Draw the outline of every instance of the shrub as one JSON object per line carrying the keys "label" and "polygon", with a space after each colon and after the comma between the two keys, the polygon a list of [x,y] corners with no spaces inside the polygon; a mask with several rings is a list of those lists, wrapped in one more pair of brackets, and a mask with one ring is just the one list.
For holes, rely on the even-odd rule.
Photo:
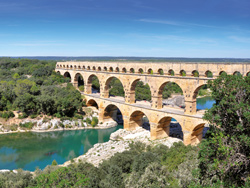
{"label": "shrub", "polygon": [[90,118],[86,118],[86,122],[89,126],[91,123],[91,119]]}
{"label": "shrub", "polygon": [[33,128],[34,124],[33,122],[27,122],[25,123],[20,123],[19,126],[26,129],[30,129],[29,130]]}
{"label": "shrub", "polygon": [[5,112],[0,112],[0,117],[7,119],[14,117],[15,117],[14,113],[11,111],[3,111]]}
{"label": "shrub", "polygon": [[57,161],[55,160],[52,161],[52,166],[54,166],[58,165]]}
{"label": "shrub", "polygon": [[82,85],[77,88],[82,92],[84,91],[84,85]]}
{"label": "shrub", "polygon": [[95,127],[98,123],[98,118],[97,117],[93,117],[91,123],[92,127]]}
{"label": "shrub", "polygon": [[29,117],[33,119],[37,117],[39,115],[35,114],[33,114]]}

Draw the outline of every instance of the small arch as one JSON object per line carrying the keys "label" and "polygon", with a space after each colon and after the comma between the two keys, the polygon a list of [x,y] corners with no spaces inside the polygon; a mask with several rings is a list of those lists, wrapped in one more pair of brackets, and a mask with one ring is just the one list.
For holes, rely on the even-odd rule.
{"label": "small arch", "polygon": [[164,73],[163,69],[159,68],[161,69],[158,69],[158,74],[160,75],[164,75]]}
{"label": "small arch", "polygon": [[211,71],[207,70],[205,73],[205,76],[208,78],[213,78],[213,73]]}
{"label": "small arch", "polygon": [[247,71],[246,76],[250,76],[250,72],[248,72]]}
{"label": "small arch", "polygon": [[241,73],[239,71],[235,71],[233,74],[233,75],[240,76],[241,76]]}
{"label": "small arch", "polygon": [[59,66],[62,68],[62,65]]}
{"label": "small arch", "polygon": [[197,70],[193,70],[195,71],[192,71],[192,76],[195,77],[199,77],[199,72]]}
{"label": "small arch", "polygon": [[57,66],[58,67],[59,67],[58,63]]}
{"label": "small arch", "polygon": [[90,66],[89,67],[88,65],[87,70],[90,70]]}
{"label": "small arch", "polygon": [[63,65],[63,68],[65,68],[65,65]]}
{"label": "small arch", "polygon": [[128,72],[127,71],[126,68],[123,68],[122,71],[124,73]]}
{"label": "small arch", "polygon": [[180,72],[180,76],[186,76],[186,71],[182,70]]}
{"label": "small arch", "polygon": [[94,65],[92,69],[95,70],[96,70],[96,67]]}
{"label": "small arch", "polygon": [[168,72],[169,77],[170,76],[174,76],[175,74],[173,70],[171,68]]}
{"label": "small arch", "polygon": [[153,74],[153,70],[151,68],[147,70],[149,71],[146,73],[150,74]]}
{"label": "small arch", "polygon": [[74,65],[74,69],[78,68],[76,67],[78,66]]}
{"label": "small arch", "polygon": [[97,70],[100,71],[101,71],[101,67],[99,66]]}
{"label": "small arch", "polygon": [[71,70],[73,67],[71,64],[70,66]]}
{"label": "small arch", "polygon": [[60,71],[57,71],[57,74],[60,75],[61,75]]}
{"label": "small arch", "polygon": [[134,68],[131,68],[130,71],[130,73],[135,73]]}
{"label": "small arch", "polygon": [[81,69],[81,66],[79,64],[78,69]]}
{"label": "small arch", "polygon": [[68,68],[69,68],[69,65],[65,66]]}
{"label": "small arch", "polygon": [[107,67],[104,67],[104,71],[107,71]]}
{"label": "small arch", "polygon": [[139,74],[143,74],[144,72],[142,68],[141,67],[138,71]]}
{"label": "small arch", "polygon": [[116,66],[115,72],[119,72],[119,68],[117,67]]}
{"label": "small arch", "polygon": [[228,74],[224,71],[222,71],[218,74],[221,75],[226,75]]}
{"label": "small arch", "polygon": [[113,72],[113,67],[110,67],[109,70],[109,72]]}
{"label": "small arch", "polygon": [[91,99],[87,102],[86,106],[87,104],[87,107],[93,106],[94,107],[97,109],[99,109],[97,102],[93,99]]}
{"label": "small arch", "polygon": [[83,68],[84,71],[86,69],[84,65]]}

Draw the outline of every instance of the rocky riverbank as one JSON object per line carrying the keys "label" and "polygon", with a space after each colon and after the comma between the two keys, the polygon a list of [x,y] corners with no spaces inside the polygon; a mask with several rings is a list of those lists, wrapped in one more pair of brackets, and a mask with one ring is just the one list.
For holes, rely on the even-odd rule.
{"label": "rocky riverbank", "polygon": [[129,150],[129,144],[133,142],[141,142],[146,144],[147,145],[153,145],[162,144],[166,145],[170,148],[173,144],[173,143],[182,141],[181,139],[175,138],[170,137],[162,139],[152,141],[151,139],[150,141],[150,132],[140,127],[136,128],[138,129],[132,131],[128,131],[123,129],[121,129],[111,134],[110,139],[108,142],[95,144],[93,148],[90,149],[87,153],[76,158],[70,161],[65,162],[62,166],[68,166],[72,161],[77,162],[82,161],[91,163],[96,166],[97,166],[105,160],[109,159],[111,157],[116,153],[126,151],[124,150]]}

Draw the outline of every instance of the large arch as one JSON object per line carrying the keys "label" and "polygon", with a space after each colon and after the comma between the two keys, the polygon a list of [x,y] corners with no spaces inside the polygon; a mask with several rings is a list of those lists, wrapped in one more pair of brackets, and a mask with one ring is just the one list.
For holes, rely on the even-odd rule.
{"label": "large arch", "polygon": [[146,83],[145,85],[140,78],[136,79],[135,79],[131,84],[129,88],[129,92],[127,97],[130,99],[130,103],[136,103],[136,101],[144,100],[149,101],[151,101],[151,97],[152,93],[150,86]]}
{"label": "large arch", "polygon": [[96,107],[94,108],[99,109],[97,102],[93,99],[89,99],[91,100],[88,100],[86,104],[88,108],[89,107],[91,106],[92,107]]}
{"label": "large arch", "polygon": [[80,86],[84,86],[84,81],[82,75],[80,73],[76,73],[74,79],[74,85],[78,87],[79,89]]}
{"label": "large arch", "polygon": [[108,105],[104,108],[103,119],[104,124],[105,122],[109,122],[111,121],[116,122],[116,123],[121,125],[122,123],[123,125],[123,113],[117,106],[113,104],[110,104]]}
{"label": "large arch", "polygon": [[114,76],[112,76],[108,78],[105,82],[104,88],[104,92],[105,96],[103,97],[107,98],[111,96],[119,96],[124,97],[125,93],[123,82],[118,78]]}
{"label": "large arch", "polygon": [[[182,87],[178,84],[174,82],[169,81],[165,81],[167,82],[162,83],[159,88],[156,96],[158,101],[157,102],[157,108],[160,109],[164,107],[164,106],[169,107],[182,108],[186,107],[185,106],[182,101],[183,100],[185,99],[183,95],[183,91]],[[180,96],[176,96],[176,98],[179,98],[172,102],[170,101],[163,102],[164,98],[166,101],[170,96],[171,98],[172,94],[180,94]]]}
{"label": "large arch", "polygon": [[96,93],[100,93],[100,84],[99,79],[96,74],[92,74],[88,77],[87,84],[87,93],[90,94]]}
{"label": "large arch", "polygon": [[64,78],[68,78],[70,81],[71,83],[71,76],[69,72],[65,72],[64,74]]}
{"label": "large arch", "polygon": [[139,110],[135,110],[137,111],[133,111],[129,117],[129,124],[128,126],[129,130],[133,130],[137,128],[138,127],[143,127],[145,129],[150,131],[150,126],[148,117],[151,117],[149,116],[143,112]]}

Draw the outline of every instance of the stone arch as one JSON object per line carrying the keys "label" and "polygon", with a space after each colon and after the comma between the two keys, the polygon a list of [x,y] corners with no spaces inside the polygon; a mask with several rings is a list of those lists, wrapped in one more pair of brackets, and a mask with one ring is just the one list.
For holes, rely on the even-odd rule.
{"label": "stone arch", "polygon": [[[96,74],[92,74],[88,77],[87,82],[86,90],[87,94],[98,93],[100,92],[100,80]],[[99,89],[97,86],[97,88],[93,86],[93,79],[97,78],[95,79],[97,79],[99,84]]]}
{"label": "stone arch", "polygon": [[112,123],[116,122],[116,124],[123,124],[123,111],[121,111],[121,110],[118,106],[113,104],[110,104],[108,105],[104,108],[103,117],[102,117],[104,124],[107,123]]}
{"label": "stone arch", "polygon": [[162,118],[161,118],[157,125],[155,126],[157,127],[152,128],[151,131],[151,138],[152,140],[166,138],[164,137],[169,137],[170,135],[170,125],[172,117],[164,117]]}
{"label": "stone arch", "polygon": [[116,66],[115,72],[119,72],[120,71],[118,66],[117,68]]}
{"label": "stone arch", "polygon": [[172,69],[171,68],[168,72],[169,77],[170,76],[174,76],[175,74],[174,70]]}
{"label": "stone arch", "polygon": [[61,75],[60,71],[57,71],[57,74],[60,75]]}
{"label": "stone arch", "polygon": [[195,77],[199,77],[199,72],[197,70],[193,70],[195,71],[192,71],[192,76]]}
{"label": "stone arch", "polygon": [[134,68],[131,68],[130,71],[130,73],[135,73],[135,72]]}
{"label": "stone arch", "polygon": [[196,145],[201,142],[203,135],[203,131],[205,123],[202,123],[200,124],[193,128],[195,129],[192,130],[191,137],[191,145]]}
{"label": "stone arch", "polygon": [[143,127],[143,123],[145,123],[146,122],[144,118],[146,116],[148,120],[148,121],[147,121],[149,125],[150,120],[149,120],[150,116],[139,110],[136,110],[132,112],[129,117],[129,123],[128,128],[129,130],[133,130],[137,128],[135,127],[141,127],[146,128],[144,129],[150,130],[150,125],[146,127],[146,126]]}
{"label": "stone arch", "polygon": [[153,74],[153,71],[150,67],[147,72],[149,74]]}
{"label": "stone arch", "polygon": [[141,67],[138,71],[139,74],[143,74],[144,72],[142,68]]}
{"label": "stone arch", "polygon": [[105,65],[104,70],[105,71],[107,71],[107,67]]}
{"label": "stone arch", "polygon": [[158,70],[158,74],[160,75],[164,75],[164,72],[162,68],[161,68],[159,69]]}
{"label": "stone arch", "polygon": [[[159,109],[163,108],[164,105],[162,101],[163,101],[164,96],[163,95],[164,88],[168,86],[172,86],[169,84],[174,84],[178,85],[174,87],[180,86],[179,87],[180,89],[178,90],[181,90],[180,93],[184,93],[183,92],[182,86],[175,82],[167,81],[165,82],[163,82],[160,86],[157,92],[157,97],[158,101],[157,102],[157,107],[155,107]],[[169,104],[164,104],[167,105]],[[181,107],[182,108],[185,106]]]}
{"label": "stone arch", "polygon": [[76,67],[78,66],[74,65],[74,69],[78,68]]}
{"label": "stone arch", "polygon": [[68,68],[69,68],[69,65],[65,66]]}
{"label": "stone arch", "polygon": [[84,65],[83,67],[82,67],[84,71],[86,68]]}
{"label": "stone arch", "polygon": [[219,75],[226,74],[228,74],[224,71],[220,71],[219,74]]}
{"label": "stone arch", "polygon": [[73,67],[71,64],[70,66],[71,70]]}
{"label": "stone arch", "polygon": [[250,72],[248,72],[247,71],[246,76],[250,76]]}
{"label": "stone arch", "polygon": [[242,74],[238,71],[236,71],[232,74],[235,75],[240,76]]}
{"label": "stone arch", "polygon": [[87,66],[87,70],[90,70],[90,66]]}
{"label": "stone arch", "polygon": [[56,66],[57,67],[59,67],[58,63]]}
{"label": "stone arch", "polygon": [[63,68],[65,68],[65,65],[63,65]]}
{"label": "stone arch", "polygon": [[59,66],[62,68],[62,65]]}
{"label": "stone arch", "polygon": [[180,76],[186,76],[186,71],[185,70],[181,70],[180,72]]}
{"label": "stone arch", "polygon": [[85,85],[84,84],[83,75],[82,77],[81,73],[76,73],[74,79],[74,85],[78,87]]}
{"label": "stone arch", "polygon": [[[136,102],[135,99],[135,90],[138,82],[141,81],[143,81],[139,78],[132,81],[129,87],[129,89],[128,96],[125,96],[129,98],[129,101],[127,102],[131,103],[131,104]],[[147,83],[149,88],[150,94],[152,97],[152,93],[150,85]]]}
{"label": "stone arch", "polygon": [[110,67],[109,70],[109,72],[113,72],[113,67]]}
{"label": "stone arch", "polygon": [[87,104],[86,102],[87,107],[93,106],[94,107],[97,109],[99,109],[97,102],[93,99],[89,99],[91,100],[88,100]]}
{"label": "stone arch", "polygon": [[128,72],[127,71],[126,68],[123,68],[122,71],[124,73]]}
{"label": "stone arch", "polygon": [[65,72],[64,74],[64,78],[69,78],[71,81],[71,76],[69,72]]}
{"label": "stone arch", "polygon": [[205,73],[205,77],[209,78],[213,78],[213,73],[209,70],[208,69]]}
{"label": "stone arch", "polygon": [[101,67],[99,66],[97,70],[100,71],[101,71]]}
{"label": "stone arch", "polygon": [[109,94],[111,87],[110,89],[110,84],[113,79],[115,79],[119,80],[123,88],[123,92],[125,93],[124,85],[122,80],[119,78],[114,76],[110,76],[112,77],[107,78],[104,85],[104,98],[108,98],[110,95]]}
{"label": "stone arch", "polygon": [[94,70],[96,70],[96,67],[94,66],[91,68]]}
{"label": "stone arch", "polygon": [[78,69],[81,69],[81,66],[79,64]]}

